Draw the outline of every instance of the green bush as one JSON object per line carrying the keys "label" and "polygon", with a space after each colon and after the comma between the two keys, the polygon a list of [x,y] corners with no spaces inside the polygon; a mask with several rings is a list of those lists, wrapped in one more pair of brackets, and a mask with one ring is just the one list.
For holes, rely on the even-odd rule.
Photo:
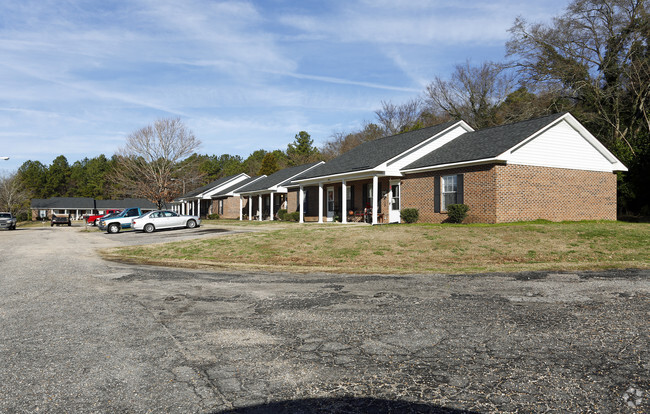
{"label": "green bush", "polygon": [[447,211],[450,222],[455,223],[462,223],[465,218],[466,218],[469,207],[464,204],[452,204],[447,207]]}
{"label": "green bush", "polygon": [[292,213],[287,213],[285,217],[286,217],[287,221],[291,221],[298,222],[300,218],[300,213],[301,212],[297,211]]}
{"label": "green bush", "polygon": [[279,209],[277,213],[278,220],[285,221],[288,219],[286,217],[288,213],[286,209]]}
{"label": "green bush", "polygon": [[406,208],[401,210],[400,215],[401,219],[406,223],[414,223],[418,221],[419,217],[419,210],[415,208]]}
{"label": "green bush", "polygon": [[214,214],[210,214],[206,217],[211,220],[216,220],[220,218],[220,215],[215,213]]}

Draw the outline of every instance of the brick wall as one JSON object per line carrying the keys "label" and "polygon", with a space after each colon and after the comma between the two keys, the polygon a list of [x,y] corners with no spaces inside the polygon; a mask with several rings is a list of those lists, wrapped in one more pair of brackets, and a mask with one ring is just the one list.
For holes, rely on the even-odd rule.
{"label": "brick wall", "polygon": [[506,222],[543,219],[552,221],[603,220],[616,220],[616,177],[615,173],[517,165],[497,165],[497,222]]}
{"label": "brick wall", "polygon": [[444,175],[463,174],[464,190],[464,203],[470,207],[465,223],[495,223],[543,219],[553,221],[602,220],[616,220],[616,175],[612,173],[517,165],[488,165],[406,175],[401,184],[402,198],[401,208],[418,208],[421,222],[441,223],[447,219],[446,213],[434,213],[434,181]]}
{"label": "brick wall", "polygon": [[419,222],[441,223],[447,219],[447,213],[434,213],[434,180],[439,180],[442,175],[464,174],[464,203],[471,207],[465,223],[497,223],[496,210],[496,172],[493,165],[488,165],[413,174],[408,175],[401,181],[401,209],[408,208],[417,208],[419,212]]}

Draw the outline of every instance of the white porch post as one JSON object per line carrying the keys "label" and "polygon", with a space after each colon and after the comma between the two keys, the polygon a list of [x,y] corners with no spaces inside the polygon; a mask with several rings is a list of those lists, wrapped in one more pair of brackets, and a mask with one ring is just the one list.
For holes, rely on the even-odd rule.
{"label": "white porch post", "polygon": [[318,223],[323,223],[323,183],[319,181],[319,193],[318,212],[319,216],[318,219]]}
{"label": "white porch post", "polygon": [[377,218],[378,196],[378,176],[374,175],[376,176],[373,176],[373,182],[372,197],[373,201],[372,210],[372,223],[373,225],[377,224]]}
{"label": "white porch post", "polygon": [[270,194],[270,220],[273,221],[274,219],[274,198],[274,194],[272,191]]}
{"label": "white porch post", "polygon": [[341,213],[342,223],[347,223],[347,191],[346,180],[342,180],[342,198],[341,203],[342,209]]}
{"label": "white porch post", "polygon": [[239,207],[240,205],[239,214],[239,220],[242,221],[243,219],[243,199],[241,195],[239,197]]}
{"label": "white porch post", "polygon": [[262,214],[263,207],[262,203],[263,201],[262,194],[260,194],[258,200],[259,201],[258,205],[259,221],[263,221],[263,212]]}
{"label": "white porch post", "polygon": [[248,213],[249,221],[253,220],[252,219],[252,204],[253,200],[252,196],[248,196],[249,214]]}
{"label": "white porch post", "polygon": [[300,210],[299,219],[299,223],[304,223],[304,188],[302,184],[301,186],[300,184],[298,198],[299,196],[299,212]]}
{"label": "white porch post", "polygon": [[200,197],[197,201],[197,212],[196,216],[200,217],[201,209],[201,200]]}

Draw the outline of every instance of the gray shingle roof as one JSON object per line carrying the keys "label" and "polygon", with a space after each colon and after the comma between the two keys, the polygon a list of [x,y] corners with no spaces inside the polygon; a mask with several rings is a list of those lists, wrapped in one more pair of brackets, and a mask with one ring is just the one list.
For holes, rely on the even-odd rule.
{"label": "gray shingle roof", "polygon": [[95,209],[95,201],[93,198],[71,197],[54,197],[47,199],[31,199],[30,205],[32,209]]}
{"label": "gray shingle roof", "polygon": [[405,167],[404,170],[428,167],[447,164],[493,158],[515,146],[533,134],[566,114],[565,112],[507,125],[503,125],[467,133],[462,135]]}
{"label": "gray shingle roof", "polygon": [[178,198],[185,198],[194,197],[213,188],[223,184],[227,182],[240,174],[220,178],[216,180],[205,185],[188,192],[184,195]]}
{"label": "gray shingle roof", "polygon": [[32,199],[30,204],[32,209],[94,209],[119,208],[138,207],[144,209],[154,209],[158,207],[150,201],[145,199],[138,199],[128,198],[120,200],[96,200],[92,198],[74,197],[55,197],[47,199]]}
{"label": "gray shingle roof", "polygon": [[320,162],[311,163],[283,169],[275,173],[254,182],[238,190],[239,193],[262,191],[283,183],[288,180],[302,173],[312,167],[320,163]]}
{"label": "gray shingle roof", "polygon": [[227,188],[220,191],[212,196],[213,199],[217,198],[222,197],[230,193],[251,183],[252,182],[257,180],[261,178],[260,176],[256,176],[254,177],[250,177]]}
{"label": "gray shingle roof", "polygon": [[452,121],[446,123],[409,132],[378,139],[364,143],[337,157],[295,178],[295,180],[361,171],[371,169],[401,154],[444,130],[458,121]]}

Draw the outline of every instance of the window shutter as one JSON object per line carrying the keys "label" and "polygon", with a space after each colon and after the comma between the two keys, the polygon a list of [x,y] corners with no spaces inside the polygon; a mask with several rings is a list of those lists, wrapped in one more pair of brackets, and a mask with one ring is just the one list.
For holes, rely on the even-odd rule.
{"label": "window shutter", "polygon": [[463,181],[464,175],[462,174],[458,174],[457,177],[457,203],[460,204],[464,204],[464,179]]}
{"label": "window shutter", "polygon": [[438,175],[433,177],[434,181],[434,212],[436,213],[440,213],[441,207],[441,192],[440,183],[441,179]]}

